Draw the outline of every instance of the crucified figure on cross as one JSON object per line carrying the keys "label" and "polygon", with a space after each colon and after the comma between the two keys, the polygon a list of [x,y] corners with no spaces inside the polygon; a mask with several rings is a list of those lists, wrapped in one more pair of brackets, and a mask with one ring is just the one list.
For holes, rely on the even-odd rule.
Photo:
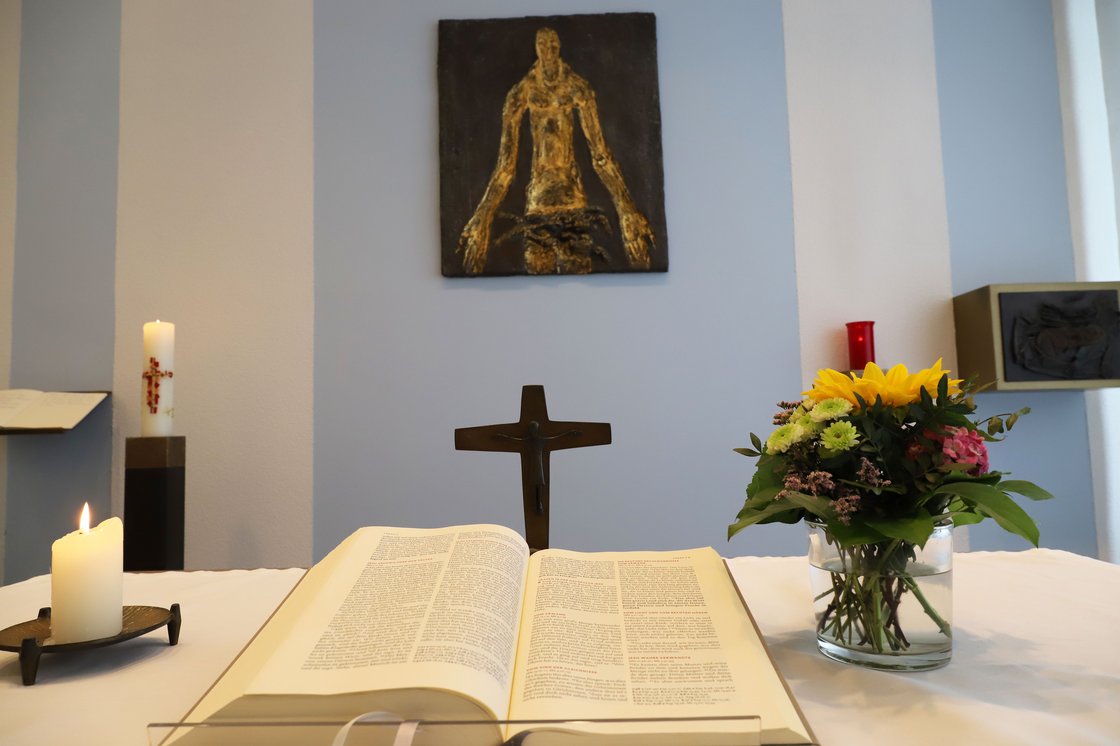
{"label": "crucified figure on cross", "polygon": [[517,452],[521,456],[523,499],[526,535],[531,551],[547,548],[549,544],[549,468],[551,451],[607,444],[611,444],[611,431],[609,423],[551,421],[548,417],[543,386],[523,386],[520,417],[519,422],[455,429],[455,449],[462,450]]}
{"label": "crucified figure on cross", "polygon": [[544,515],[544,509],[542,492],[547,483],[545,475],[544,462],[545,445],[550,441],[573,435],[580,435],[581,431],[573,429],[550,436],[545,436],[540,433],[540,423],[535,420],[528,422],[528,434],[524,436],[517,436],[505,433],[494,433],[495,438],[527,443],[529,447],[530,463],[529,470],[532,475],[532,481],[535,491],[536,511],[538,515]]}

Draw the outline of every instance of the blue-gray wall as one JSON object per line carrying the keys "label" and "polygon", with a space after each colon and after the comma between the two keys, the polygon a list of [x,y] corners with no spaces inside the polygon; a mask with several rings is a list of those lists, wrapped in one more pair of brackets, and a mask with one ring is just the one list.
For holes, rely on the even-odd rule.
{"label": "blue-gray wall", "polygon": [[[580,1],[554,5],[497,0],[422,3],[315,0],[315,288],[314,558],[361,524],[438,525],[482,520],[522,525],[516,456],[453,451],[453,428],[515,419],[522,384],[543,383],[554,418],[611,421],[613,445],[558,453],[553,458],[553,543],[580,549],[713,545],[728,553],[801,553],[801,527],[764,527],[724,542],[754,464],[730,451],[767,427],[774,401],[791,396],[801,378],[782,21],[780,0],[624,3],[610,8],[657,13],[666,203],[672,269],[665,275],[451,280],[439,276],[436,23],[440,19],[602,11],[602,5]],[[24,3],[11,386],[58,390],[110,388],[113,379],[114,263],[120,16],[120,0],[38,0]],[[1043,0],[933,0],[933,11],[954,292],[995,283],[1073,279],[1050,3]],[[48,570],[50,540],[72,529],[76,505],[87,498],[102,517],[109,512],[110,407],[106,405],[66,436],[9,437],[7,581]],[[1076,392],[984,395],[984,410],[1035,409],[992,454],[998,466],[1053,489],[1059,500],[1029,507],[1040,521],[1044,546],[1095,553],[1084,397]],[[972,548],[1021,548],[1025,544],[986,524],[972,530]],[[904,292],[905,246],[898,267],[884,268],[884,292]]]}
{"label": "blue-gray wall", "polygon": [[[12,321],[11,387],[47,390],[110,390],[113,376],[115,244],[120,0],[38,0],[23,4],[16,221]],[[96,521],[110,516],[111,407],[105,402],[70,434],[8,436],[6,577],[11,580],[46,571],[50,561],[50,540],[74,529],[83,502],[89,501]]]}
{"label": "blue-gray wall", "polygon": [[[316,3],[316,251],[315,552],[318,557],[360,523],[434,525],[482,519],[520,525],[517,464],[514,456],[449,452],[453,427],[514,419],[521,384],[544,383],[555,417],[612,421],[616,442],[608,448],[559,454],[554,461],[554,543],[583,549],[713,544],[732,552],[793,553],[801,551],[800,535],[783,527],[758,529],[727,547],[721,531],[738,506],[751,464],[727,455],[752,429],[765,430],[773,400],[788,397],[799,376],[780,3],[643,3],[657,14],[671,272],[661,277],[444,280],[437,273],[438,168],[435,105],[435,24],[438,19],[556,12],[553,7],[499,2],[377,6],[355,1]],[[993,282],[1068,280],[1073,277],[1050,5],[1046,2],[933,3],[955,293]],[[1092,554],[1095,547],[1083,394],[1058,392],[982,397],[985,413],[1028,405],[1035,410],[993,454],[999,467],[1052,488],[1060,500],[1029,507],[1042,525],[1044,545]],[[973,548],[1023,547],[1022,542],[985,523],[972,531]],[[884,292],[898,292],[909,279],[884,269]],[[595,4],[567,3],[562,12],[596,12]]]}
{"label": "blue-gray wall", "polygon": [[[316,245],[314,552],[318,558],[359,525],[432,525],[487,521],[523,526],[517,456],[453,451],[453,428],[516,420],[522,384],[544,384],[552,418],[611,422],[613,445],[558,453],[552,459],[552,543],[577,549],[726,545],[726,527],[738,510],[753,465],[730,450],[747,442],[748,429],[767,426],[774,401],[790,395],[800,381],[782,28],[779,2],[647,2],[611,6],[613,10],[653,11],[657,16],[666,199],[671,268],[668,274],[581,277],[450,279],[440,277],[436,89],[436,25],[440,18],[520,16],[553,12],[601,12],[599,3],[450,2],[380,3],[355,0],[315,5]],[[802,552],[803,531],[766,527],[731,551]]]}
{"label": "blue-gray wall", "polygon": [[[1076,277],[1070,229],[1052,16],[1050,0],[937,0],[933,5],[940,112],[955,295],[992,283],[1073,281]],[[982,416],[1031,407],[1032,412],[1017,425],[1006,443],[991,447],[993,464],[1017,478],[1034,480],[1052,491],[1059,499],[1025,506],[1040,525],[1043,545],[1094,555],[1097,551],[1084,393],[1068,391],[1035,392],[998,392],[978,397]],[[1025,547],[1025,542],[1004,532],[990,521],[970,529],[972,549],[1008,549]]]}

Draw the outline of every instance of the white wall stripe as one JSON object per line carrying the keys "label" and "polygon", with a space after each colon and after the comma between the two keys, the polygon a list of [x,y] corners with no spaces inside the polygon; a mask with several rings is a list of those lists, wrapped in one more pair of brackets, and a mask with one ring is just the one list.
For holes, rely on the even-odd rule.
{"label": "white wall stripe", "polygon": [[904,363],[913,368],[925,367],[941,356],[948,367],[955,368],[951,276],[930,3],[877,0],[824,4],[813,0],[783,0],[802,366],[807,385],[820,367],[847,368],[845,321],[874,319],[878,363]]}
{"label": "white wall stripe", "polygon": [[313,298],[312,6],[310,0],[166,3],[125,0],[122,10],[120,146],[115,373],[114,505],[119,513],[122,503],[124,438],[139,435],[141,323],[159,318],[176,323],[176,434],[187,436],[186,563],[191,568],[302,565],[310,562],[312,502],[312,350]]}
{"label": "white wall stripe", "polygon": [[[1120,281],[1116,200],[1100,44],[1094,3],[1052,0],[1060,88],[1072,235],[1078,281]],[[1101,559],[1120,563],[1120,426],[1120,389],[1104,389],[1086,392],[1086,402],[1096,515],[1098,550]]]}

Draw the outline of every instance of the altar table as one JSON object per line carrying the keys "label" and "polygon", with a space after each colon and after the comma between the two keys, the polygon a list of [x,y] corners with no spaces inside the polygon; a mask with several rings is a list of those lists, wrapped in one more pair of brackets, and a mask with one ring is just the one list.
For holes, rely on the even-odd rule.
{"label": "altar table", "polygon": [[[782,672],[822,745],[891,744],[914,746],[1042,744],[1065,746],[1120,744],[1120,567],[1066,552],[1034,549],[1021,552],[960,553],[954,556],[954,658],[947,668],[908,674],[869,671],[828,660],[815,651],[807,563],[803,557],[739,557],[728,562]],[[183,623],[179,645],[168,646],[166,628],[108,648],[43,656],[35,686],[22,686],[16,653],[0,652],[0,743],[4,746],[147,746],[149,723],[178,721],[227,666],[304,572],[300,569],[126,573],[125,605],[181,606]],[[0,587],[0,629],[35,617],[39,608],[50,604],[49,575]]]}

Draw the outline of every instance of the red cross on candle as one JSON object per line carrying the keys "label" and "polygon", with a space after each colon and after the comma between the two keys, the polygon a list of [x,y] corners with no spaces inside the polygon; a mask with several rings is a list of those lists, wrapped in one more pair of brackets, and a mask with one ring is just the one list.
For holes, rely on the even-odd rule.
{"label": "red cross on candle", "polygon": [[146,391],[146,403],[151,414],[158,413],[160,381],[163,378],[173,378],[173,372],[161,370],[159,361],[154,357],[150,357],[148,369],[143,372],[142,376],[145,380],[147,384]]}

